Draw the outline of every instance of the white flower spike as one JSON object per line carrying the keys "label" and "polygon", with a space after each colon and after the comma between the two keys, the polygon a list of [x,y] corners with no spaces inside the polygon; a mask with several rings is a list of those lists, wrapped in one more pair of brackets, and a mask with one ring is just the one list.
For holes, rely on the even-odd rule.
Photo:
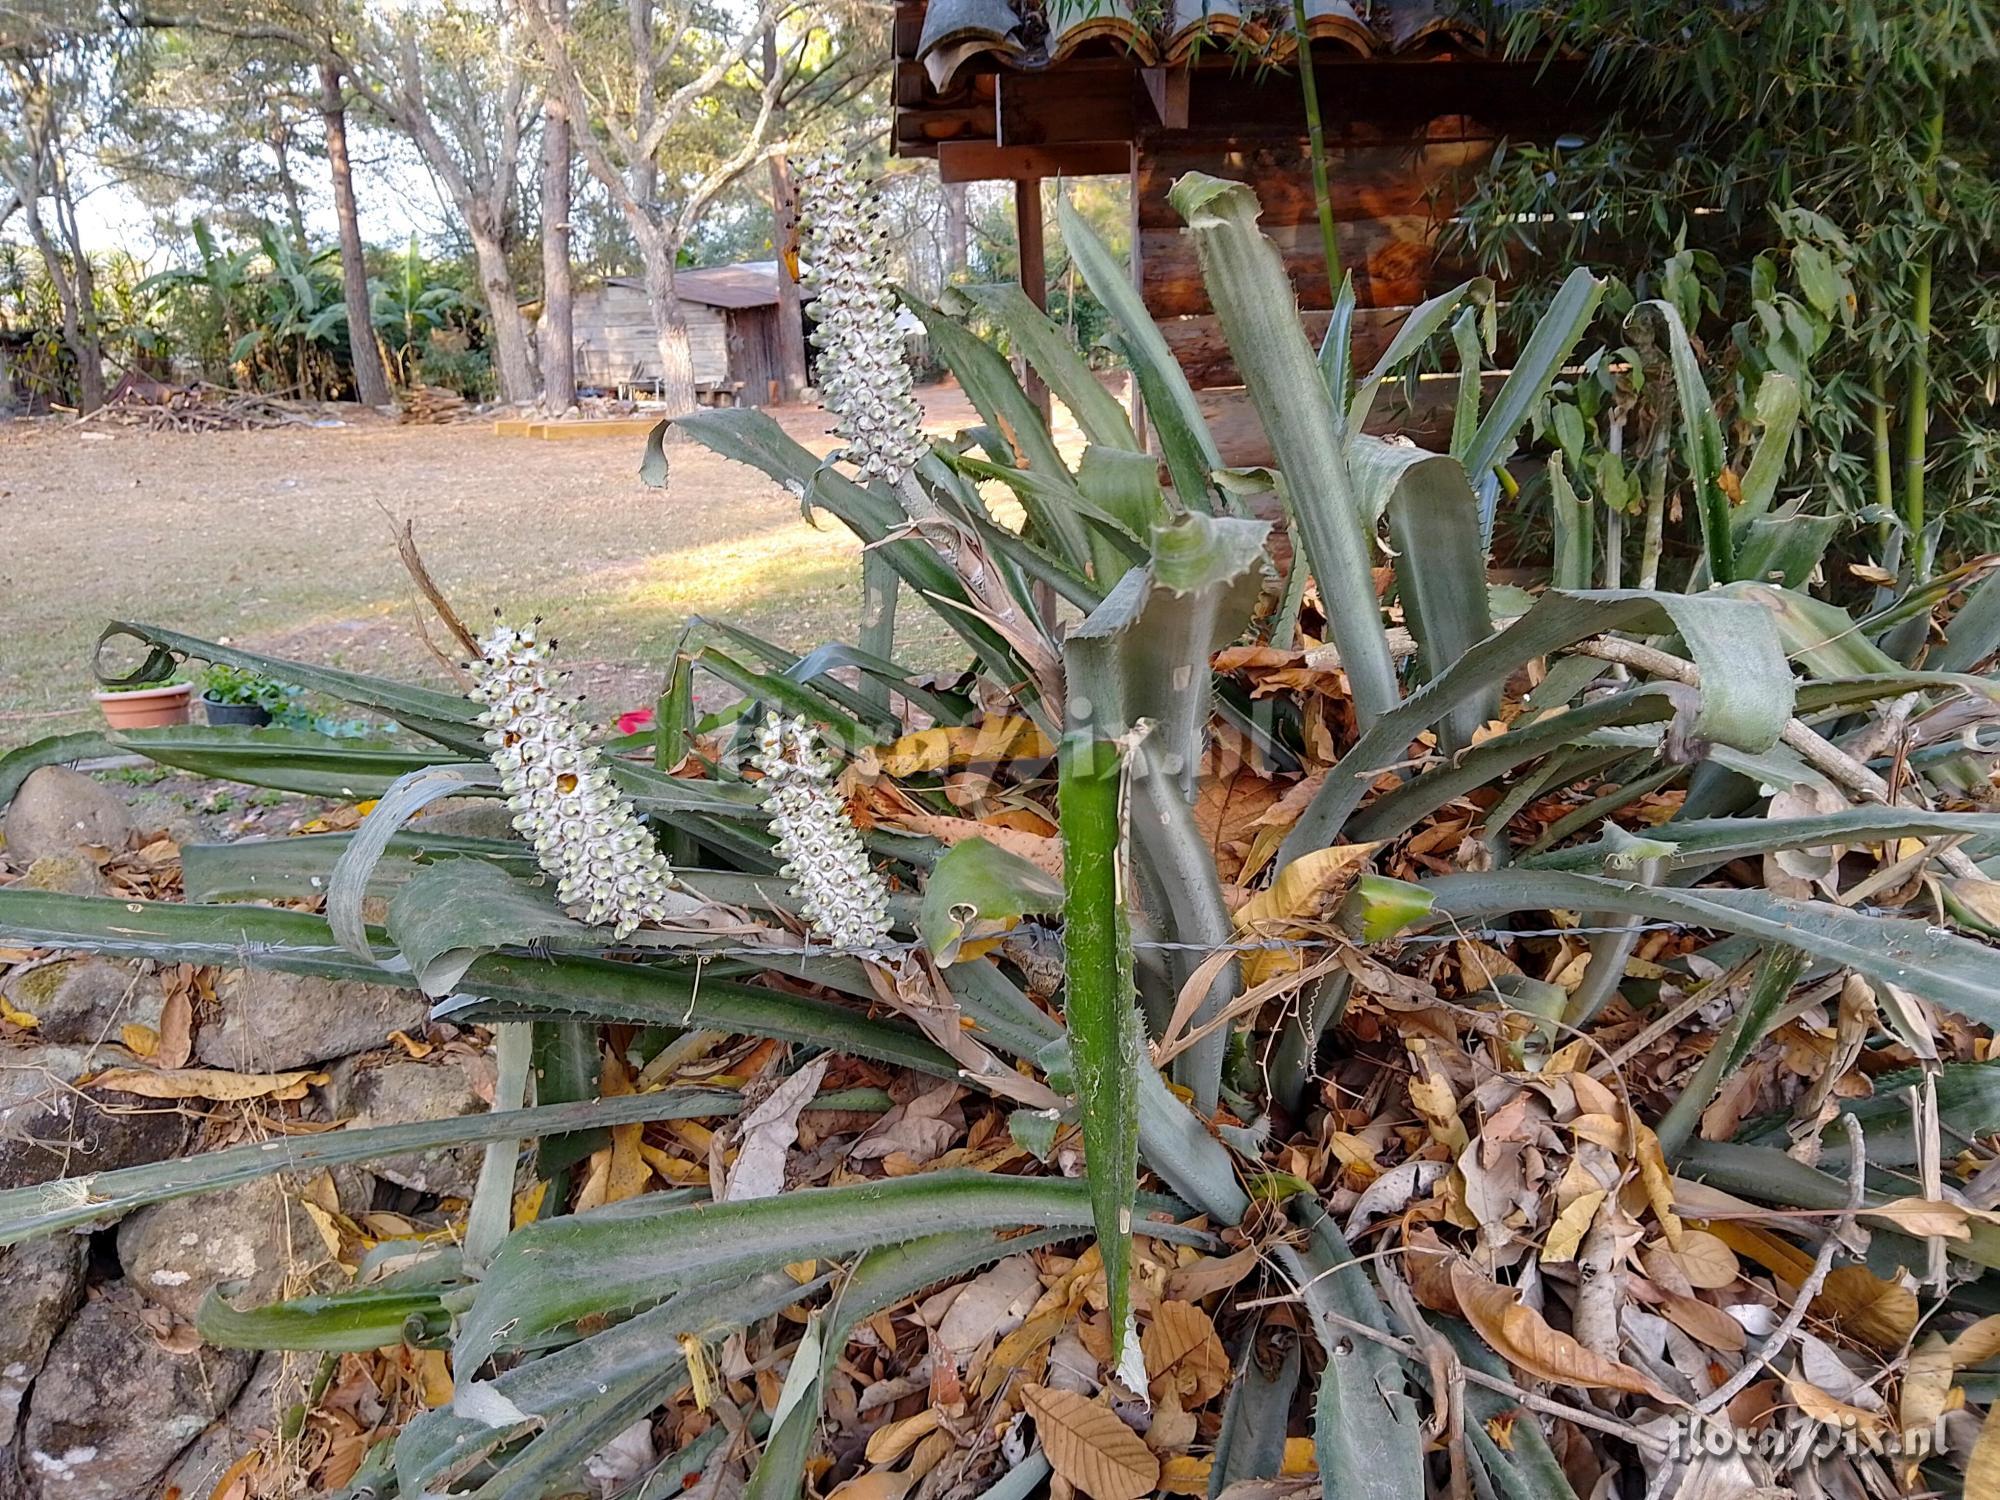
{"label": "white flower spike", "polygon": [[879,953],[890,941],[886,888],[869,863],[858,832],[830,784],[834,764],[818,743],[816,730],[802,717],[787,721],[771,714],[760,734],[759,750],[751,762],[765,777],[761,785],[779,850],[785,861],[780,873],[792,879],[792,891],[813,931],[840,948]]}
{"label": "white flower spike", "polygon": [[645,922],[662,920],[675,878],[644,823],[617,790],[573,713],[575,703],[554,693],[548,665],[555,643],[538,641],[535,625],[517,628],[498,623],[481,645],[469,698],[483,706],[477,718],[512,811],[514,826],[531,841],[542,869],[556,881],[558,900],[571,915],[591,926],[609,925],[620,939]]}
{"label": "white flower spike", "polygon": [[805,158],[797,163],[802,211],[801,279],[816,291],[814,343],[824,352],[819,368],[823,401],[836,418],[836,431],[848,443],[844,455],[861,469],[864,480],[883,478],[893,488],[901,484],[928,450],[921,431],[921,413],[897,324],[899,304],[886,269],[886,231],[878,198],[867,190],[856,164],[837,152]]}

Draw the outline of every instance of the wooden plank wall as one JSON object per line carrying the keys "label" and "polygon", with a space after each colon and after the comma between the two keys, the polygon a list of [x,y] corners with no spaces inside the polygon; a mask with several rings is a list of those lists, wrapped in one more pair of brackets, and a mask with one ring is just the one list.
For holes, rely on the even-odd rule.
{"label": "wooden plank wall", "polygon": [[[1364,368],[1385,348],[1413,305],[1473,274],[1470,268],[1438,253],[1437,229],[1451,215],[1465,186],[1505,134],[1541,136],[1560,128],[1547,101],[1560,91],[1536,88],[1533,70],[1505,64],[1433,61],[1321,64],[1316,73],[1329,153],[1330,189],[1344,264],[1354,276],[1358,306],[1353,345]],[[1212,67],[1197,69],[1191,81],[1187,129],[1142,128],[1134,180],[1135,252],[1142,297],[1199,393],[1227,460],[1243,464],[1271,461],[1203,287],[1193,247],[1166,195],[1175,180],[1190,170],[1251,183],[1263,204],[1262,227],[1281,248],[1309,336],[1317,343],[1326,326],[1333,301],[1318,228],[1298,82],[1292,73],[1262,75]],[[1372,425],[1429,440],[1439,414],[1425,401],[1417,414],[1385,398]]]}
{"label": "wooden plank wall", "polygon": [[[582,384],[607,387],[634,376],[648,381],[661,375],[657,338],[644,291],[636,287],[607,283],[576,294],[573,312],[577,376]],[[701,304],[682,302],[696,385],[702,389],[725,388],[730,378],[725,322],[721,311]]]}

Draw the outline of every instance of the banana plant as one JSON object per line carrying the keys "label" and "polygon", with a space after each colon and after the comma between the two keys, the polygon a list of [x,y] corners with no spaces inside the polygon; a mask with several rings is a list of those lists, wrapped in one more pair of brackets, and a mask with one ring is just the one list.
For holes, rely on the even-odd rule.
{"label": "banana plant", "polygon": [[[1086,1180],[949,1171],[723,1203],[671,1192],[572,1215],[560,1197],[485,1253],[398,1263],[341,1294],[258,1309],[213,1301],[201,1326],[240,1346],[354,1348],[407,1336],[450,1344],[457,1396],[400,1435],[368,1479],[373,1496],[562,1494],[594,1451],[685,1383],[689,1348],[789,1308],[815,1306],[748,1484],[762,1497],[800,1495],[831,1367],[860,1318],[1026,1245],[1096,1236],[1118,1354],[1126,1352],[1132,1236],[1211,1246],[1220,1230],[1262,1236],[1324,1354],[1313,1408],[1318,1462],[1329,1493],[1403,1498],[1426,1484],[1424,1402],[1443,1413],[1449,1340],[1491,1381],[1494,1358],[1455,1320],[1439,1335],[1398,1276],[1359,1262],[1323,1203],[1273,1155],[1287,1128],[1314,1116],[1356,992],[1412,974],[1431,940],[1507,922],[1594,929],[1555,1014],[1484,992],[1463,1002],[1584,1034],[1610,1006],[1646,1003],[1628,977],[1642,930],[1683,934],[1675,974],[1759,968],[1768,977],[1660,1136],[1680,1148],[1728,1062],[1751,1055],[1798,983],[1858,974],[1918,1019],[1935,1008],[2000,1026],[1990,975],[2000,817],[1964,810],[1947,777],[1992,759],[2000,611],[1974,569],[1861,621],[1801,591],[1807,574],[1747,578],[1797,413],[1780,386],[1756,410],[1766,435],[1740,499],[1719,484],[1690,509],[1687,541],[1723,588],[1621,587],[1574,536],[1555,584],[1530,598],[1488,588],[1487,523],[1550,392],[1602,356],[1578,348],[1605,288],[1580,270],[1488,402],[1479,379],[1486,288],[1472,283],[1437,300],[1355,386],[1341,328],[1315,352],[1249,187],[1193,174],[1173,191],[1277,466],[1261,476],[1228,469],[1187,384],[1114,260],[1073,215],[1062,228],[1146,396],[1160,451],[1147,451],[1058,327],[1023,297],[992,290],[920,314],[980,419],[897,468],[822,460],[756,408],[703,411],[674,422],[681,436],[758,470],[848,528],[964,646],[961,671],[943,682],[840,642],[800,654],[717,621],[694,621],[674,651],[652,732],[605,741],[604,784],[672,856],[670,889],[629,928],[581,918],[538,844],[432,835],[413,814],[438,795],[510,796],[479,705],[444,691],[272,658],[150,624],[110,626],[148,648],[139,681],[191,658],[232,663],[347,700],[400,726],[380,744],[287,733],[176,729],[119,736],[118,747],[203,774],[378,803],[353,834],[185,850],[186,903],[137,903],[0,888],[0,940],[186,962],[251,964],[423,989],[442,1018],[550,1047],[612,1024],[760,1036],[979,1089],[1040,1149],[1074,1126]],[[823,902],[796,873],[798,805],[777,798],[768,717],[808,725],[856,771],[889,778],[897,811],[855,835],[855,890],[887,877],[864,949],[799,941]],[[731,1118],[742,1098],[688,1087],[595,1102],[555,1086],[484,1118],[312,1136],[312,1161],[349,1161],[446,1142],[515,1143],[664,1118]],[[0,1244],[239,1181],[269,1165],[242,1150],[0,1194]],[[1447,454],[1363,433],[1375,391],[1446,333],[1471,365]],[[1921,920],[1765,886],[1758,864],[1830,848],[1881,848],[1882,879],[1931,880],[1941,907]],[[1273,1478],[1302,1366],[1245,1361],[1222,1421],[1216,1475]],[[1288,812],[1224,878],[1205,795],[1224,743],[1286,786]],[[950,775],[989,732],[994,796],[1059,828],[1060,878],[964,817]],[[1567,1492],[1544,1432],[1522,1413],[1506,1446],[1482,1434],[1453,1452],[1495,1494]],[[1772,1148],[1757,1138],[1687,1151],[1742,1196],[1826,1209],[1822,1175],[1757,1169]],[[1266,690],[1217,655],[1246,644],[1340,675],[1350,717],[1335,726],[1297,687]],[[976,307],[1077,415],[1085,443],[1066,452],[1008,364],[961,320]],[[1450,813],[1469,831],[1425,872],[1384,873],[1400,842]],[[1929,669],[1880,644],[1969,591]],[[1713,410],[1685,383],[1677,397],[1685,451],[1707,463]],[[1953,1080],[1954,1129],[2000,1127],[1991,1089]],[[1521,814],[1564,790],[1573,812],[1535,832]],[[0,793],[64,747],[0,762]],[[694,712],[697,675],[736,695],[724,710]],[[1631,806],[1660,792],[1671,815],[1633,832]],[[1236,1338],[1256,1325],[1226,1294],[1217,1316]],[[1281,524],[1300,542],[1282,574],[1271,541]],[[667,447],[656,433],[646,471],[670,484]],[[1036,939],[1059,944],[1056,982],[1035,961]],[[823,792],[814,814],[837,833],[847,813]],[[827,1092],[817,1105],[866,1110],[869,1099]],[[785,1276],[804,1246],[816,1280]],[[1892,765],[1880,727],[1904,734]]]}

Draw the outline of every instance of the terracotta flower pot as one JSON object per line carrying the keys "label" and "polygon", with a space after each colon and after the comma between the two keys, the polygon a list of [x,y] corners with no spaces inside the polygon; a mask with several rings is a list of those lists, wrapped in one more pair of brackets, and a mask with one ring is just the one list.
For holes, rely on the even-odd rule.
{"label": "terracotta flower pot", "polygon": [[158,687],[117,692],[98,692],[93,694],[112,730],[121,730],[179,725],[190,722],[190,707],[193,685],[189,683],[178,683]]}

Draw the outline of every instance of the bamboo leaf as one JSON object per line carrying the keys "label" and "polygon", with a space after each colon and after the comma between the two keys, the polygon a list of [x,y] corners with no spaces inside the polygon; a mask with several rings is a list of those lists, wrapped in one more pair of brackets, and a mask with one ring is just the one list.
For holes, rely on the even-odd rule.
{"label": "bamboo leaf", "polygon": [[1826,903],[1789,900],[1758,890],[1676,889],[1593,876],[1517,869],[1488,874],[1443,876],[1420,882],[1435,898],[1434,917],[1481,920],[1518,911],[1555,909],[1608,912],[1710,928],[1801,948],[1814,957],[1915,992],[1984,1025],[2000,1024],[2000,995],[1991,984],[1993,949],[1921,922],[1860,913]]}
{"label": "bamboo leaf", "polygon": [[119,749],[199,775],[301,794],[352,801],[378,798],[400,777],[432,767],[467,764],[463,756],[453,752],[339,738],[284,728],[176,726],[122,731],[114,740]]}
{"label": "bamboo leaf", "polygon": [[1566,278],[1519,354],[1513,368],[1461,456],[1467,474],[1478,480],[1511,456],[1534,408],[1540,403],[1569,358],[1596,311],[1607,285],[1579,266]]}
{"label": "bamboo leaf", "polygon": [[[1423,681],[1433,678],[1493,632],[1477,501],[1458,462],[1450,458],[1356,436],[1349,453],[1367,514],[1379,508],[1369,502],[1378,493],[1389,520],[1398,592],[1419,648],[1418,669]],[[1470,744],[1475,733],[1499,713],[1500,690],[1497,684],[1455,706],[1443,719],[1444,747],[1449,754]]]}
{"label": "bamboo leaf", "polygon": [[1346,458],[1344,415],[1336,410],[1297,320],[1296,300],[1275,246],[1257,229],[1258,201],[1248,186],[1190,172],[1175,184],[1168,197],[1190,227],[1210,297],[1292,496],[1304,544],[1363,728],[1394,707],[1400,696],[1371,572],[1371,534],[1359,509]]}
{"label": "bamboo leaf", "polygon": [[953,311],[948,299],[960,296],[973,303],[1006,330],[1014,347],[1021,351],[1057,398],[1072,412],[1091,443],[1135,451],[1139,446],[1123,406],[1110,395],[1061,328],[1030,300],[1019,285],[1011,282],[947,290],[946,311]]}
{"label": "bamboo leaf", "polygon": [[1063,196],[1057,207],[1063,240],[1089,288],[1120,327],[1122,348],[1137,380],[1178,497],[1184,506],[1203,512],[1214,511],[1212,476],[1223,465],[1192,389],[1125,269]]}
{"label": "bamboo leaf", "polygon": [[[828,1002],[702,976],[699,971],[567,956],[540,959],[494,954],[476,961],[461,984],[468,995],[440,1009],[440,1014],[499,1020],[587,1019],[741,1032],[845,1051],[944,1077],[956,1077],[956,1064],[913,1030],[858,1014]],[[0,938],[28,944],[204,964],[221,963],[415,987],[413,979],[357,960],[338,944],[325,920],[305,913],[246,906],[208,907],[61,895],[13,888],[0,891]]]}
{"label": "bamboo leaf", "polygon": [[240,1310],[227,1301],[231,1283],[211,1289],[196,1313],[195,1325],[204,1342],[222,1348],[340,1352],[363,1352],[401,1343],[409,1336],[436,1338],[450,1325],[437,1289],[368,1288],[300,1298],[253,1310]]}
{"label": "bamboo leaf", "polygon": [[742,1108],[742,1096],[730,1090],[681,1089],[626,1097],[297,1136],[84,1176],[0,1191],[0,1247],[43,1234],[112,1219],[144,1205],[221,1190],[281,1172],[301,1172],[437,1148],[525,1138],[662,1119],[730,1116]]}
{"label": "bamboo leaf", "polygon": [[1720,423],[1681,315],[1672,302],[1661,299],[1642,303],[1634,312],[1652,311],[1666,327],[1669,357],[1675,380],[1680,418],[1682,457],[1696,490],[1696,506],[1710,578],[1722,584],[1737,578],[1731,502],[1720,481],[1725,462],[1725,447]]}
{"label": "bamboo leaf", "polygon": [[1746,601],[1710,594],[1693,596],[1634,590],[1545,593],[1523,618],[1479,643],[1362,736],[1342,763],[1363,770],[1332,773],[1279,849],[1279,867],[1310,850],[1335,843],[1380,768],[1401,760],[1414,737],[1460,703],[1494,689],[1529,660],[1554,653],[1595,634],[1628,630],[1678,631],[1703,672],[1702,700],[1693,728],[1699,737],[1756,752],[1770,749],[1791,714],[1795,695],[1789,667],[1772,621],[1758,620]]}
{"label": "bamboo leaf", "polygon": [[[479,732],[474,723],[475,706],[459,695],[250,651],[155,626],[114,620],[101,632],[92,660],[99,682],[111,686],[164,679],[179,659],[191,658],[238,667],[270,679],[318,692],[387,716],[412,731],[456,749],[478,754]],[[122,678],[105,674],[104,649],[111,640],[128,636],[149,647],[148,657],[138,669]]]}
{"label": "bamboo leaf", "polygon": [[[518,1230],[503,1244],[456,1334],[456,1366],[467,1376],[497,1350],[520,1346],[593,1313],[638,1309],[671,1295],[795,1261],[803,1246],[827,1259],[953,1230],[1087,1225],[1091,1217],[1087,1185],[1069,1180],[1004,1178],[976,1172],[948,1171],[841,1187],[797,1189],[766,1199],[655,1208],[643,1197],[586,1214],[536,1222]],[[1183,1240],[1192,1232],[1150,1223],[1146,1232]],[[1148,1209],[1166,1206],[1158,1200],[1144,1200]]]}
{"label": "bamboo leaf", "polygon": [[1138,1160],[1138,1107],[1135,1070],[1144,1064],[1143,1039],[1134,1000],[1133,962],[1121,857],[1122,758],[1118,744],[1079,729],[1067,737],[1061,751],[1059,802],[1064,855],[1065,1014],[1083,1124],[1087,1178],[1106,1281],[1112,1364],[1117,1367],[1128,1335],[1132,1219]]}

